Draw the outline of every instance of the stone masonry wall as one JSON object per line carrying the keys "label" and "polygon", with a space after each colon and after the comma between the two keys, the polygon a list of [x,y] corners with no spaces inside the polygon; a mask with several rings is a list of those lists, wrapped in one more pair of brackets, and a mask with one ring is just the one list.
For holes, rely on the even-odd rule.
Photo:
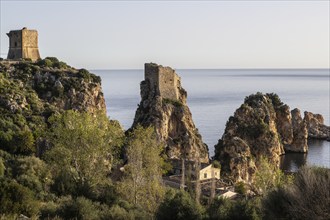
{"label": "stone masonry wall", "polygon": [[170,99],[173,100],[179,100],[179,96],[178,81],[180,80],[178,76],[176,75],[174,70],[169,67],[164,67],[160,66],[159,69],[159,85],[160,95],[164,98]]}
{"label": "stone masonry wall", "polygon": [[7,59],[17,59],[21,58],[22,54],[22,32],[20,31],[9,31],[11,32],[7,34],[9,38],[9,50],[8,54]]}
{"label": "stone masonry wall", "polygon": [[17,60],[23,58],[28,58],[34,61],[39,60],[40,56],[38,48],[38,34],[36,30],[29,30],[25,28],[21,29],[23,30],[17,30],[11,31],[7,34],[9,38],[9,50],[8,54],[7,59]]}
{"label": "stone masonry wall", "polygon": [[157,66],[159,65],[146,64],[145,67],[145,80],[149,80],[151,88],[153,89],[155,93],[163,98],[174,100],[179,100],[179,94],[178,83],[180,79],[176,74],[174,70],[169,67]]}
{"label": "stone masonry wall", "polygon": [[37,60],[41,57],[40,56],[38,48],[38,35],[37,31],[33,30],[22,29],[22,39],[23,49],[22,58],[29,58],[33,60]]}

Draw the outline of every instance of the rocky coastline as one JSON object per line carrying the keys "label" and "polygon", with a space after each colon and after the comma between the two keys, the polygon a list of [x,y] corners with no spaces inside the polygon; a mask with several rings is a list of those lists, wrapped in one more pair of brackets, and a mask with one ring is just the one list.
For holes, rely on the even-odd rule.
{"label": "rocky coastline", "polygon": [[[276,94],[266,94],[258,93],[246,97],[244,102],[228,120],[225,131],[215,147],[215,155],[213,159],[219,161],[221,165],[222,175],[226,175],[235,181],[252,182],[258,167],[258,158],[264,157],[274,164],[279,165],[281,155],[290,152],[306,153],[308,149],[308,139],[330,140],[330,127],[324,124],[324,119],[322,115],[305,111],[303,117],[299,109],[290,110],[289,106],[283,103]],[[34,133],[38,126],[46,126],[47,118],[54,113],[69,110],[86,111],[92,113],[98,111],[106,112],[105,102],[102,90],[100,77],[94,75],[83,69],[75,69],[54,58],[47,58],[38,62],[22,61],[1,61],[0,66],[2,85],[0,97],[0,108],[2,115],[18,115],[23,117],[29,131]],[[181,87],[181,79],[173,69],[152,63],[146,63],[145,68],[145,79],[140,83],[141,93],[141,100],[136,111],[135,118],[130,130],[140,125],[144,127],[154,126],[159,142],[164,143],[166,152],[169,159],[182,159],[204,163],[210,163],[208,147],[204,142],[193,121],[191,113],[187,104],[187,92]],[[41,140],[36,140],[40,154],[43,150],[45,143]],[[20,127],[19,122],[15,126]]]}

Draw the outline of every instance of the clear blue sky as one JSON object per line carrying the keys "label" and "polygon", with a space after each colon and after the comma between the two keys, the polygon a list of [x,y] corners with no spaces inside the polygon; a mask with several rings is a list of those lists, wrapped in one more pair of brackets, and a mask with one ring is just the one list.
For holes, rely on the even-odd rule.
{"label": "clear blue sky", "polygon": [[6,33],[14,29],[20,29],[25,26],[31,29],[37,29],[39,33],[39,48],[42,57],[49,56],[55,56],[73,66],[91,69],[142,68],[145,62],[153,62],[178,68],[329,68],[329,1],[182,1],[178,2],[172,1],[68,1],[1,1],[1,56],[5,57],[8,50],[8,38]]}

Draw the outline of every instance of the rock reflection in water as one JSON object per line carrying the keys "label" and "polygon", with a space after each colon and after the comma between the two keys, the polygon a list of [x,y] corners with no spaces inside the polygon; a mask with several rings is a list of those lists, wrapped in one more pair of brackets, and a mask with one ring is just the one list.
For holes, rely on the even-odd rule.
{"label": "rock reflection in water", "polygon": [[319,166],[326,167],[330,168],[330,142],[323,140],[309,140],[308,142],[309,148],[308,153],[288,153],[282,156],[281,157],[281,164],[280,166],[281,170],[285,171],[296,172],[299,168],[307,163],[307,160],[309,165],[314,165]]}
{"label": "rock reflection in water", "polygon": [[289,152],[291,153],[286,153],[285,155],[281,156],[281,162],[280,166],[281,170],[286,171],[295,172],[302,166],[306,164],[307,158],[307,153],[293,153]]}

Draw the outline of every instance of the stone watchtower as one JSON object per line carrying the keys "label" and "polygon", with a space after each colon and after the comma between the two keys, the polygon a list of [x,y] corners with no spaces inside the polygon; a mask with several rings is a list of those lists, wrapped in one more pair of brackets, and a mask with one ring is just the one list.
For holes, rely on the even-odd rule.
{"label": "stone watchtower", "polygon": [[156,91],[156,94],[168,99],[175,100],[179,100],[179,91],[178,87],[180,86],[180,79],[173,69],[169,67],[165,67],[152,63],[146,63],[145,66],[145,79],[148,79],[152,88]]}
{"label": "stone watchtower", "polygon": [[38,48],[38,32],[35,30],[28,30],[25,26],[23,29],[19,30],[13,30],[8,33],[7,34],[9,38],[9,50],[8,54],[7,59],[11,59],[13,60],[29,58],[33,61],[40,59],[40,56]]}

